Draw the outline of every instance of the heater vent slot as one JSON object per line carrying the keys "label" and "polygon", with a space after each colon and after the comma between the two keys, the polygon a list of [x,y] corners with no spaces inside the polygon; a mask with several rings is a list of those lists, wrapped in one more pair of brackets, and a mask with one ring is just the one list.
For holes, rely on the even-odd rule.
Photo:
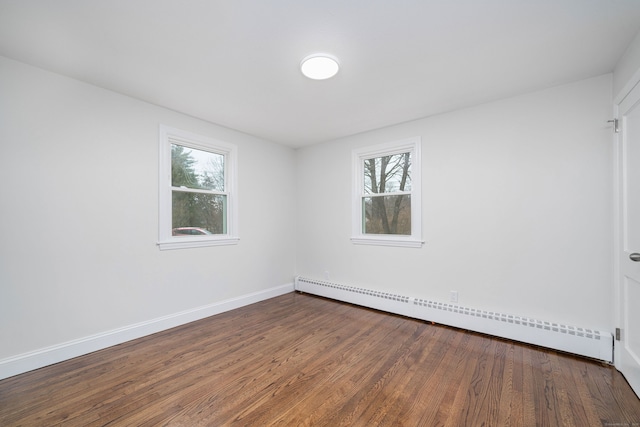
{"label": "heater vent slot", "polygon": [[599,340],[603,337],[599,331],[554,323],[525,317],[515,316],[510,314],[498,313],[438,302],[420,299],[414,299],[414,304],[425,307],[439,310],[443,310],[468,316],[472,316],[492,320],[530,327],[548,331],[562,333],[586,338]]}
{"label": "heater vent slot", "polygon": [[377,291],[368,289],[342,285],[329,282],[299,278],[298,281],[300,281],[317,286],[331,288],[347,292],[355,293],[390,300],[397,301],[405,303],[409,303],[409,297],[399,295],[395,294]]}

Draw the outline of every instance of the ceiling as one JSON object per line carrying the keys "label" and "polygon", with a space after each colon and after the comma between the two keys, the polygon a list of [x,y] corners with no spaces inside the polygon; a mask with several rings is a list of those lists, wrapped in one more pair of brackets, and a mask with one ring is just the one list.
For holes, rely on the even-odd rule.
{"label": "ceiling", "polygon": [[[0,0],[0,55],[14,59],[278,143],[299,147],[611,72],[640,27],[640,0],[79,0]],[[301,59],[314,52],[327,52],[339,58],[342,66],[337,76],[323,82],[305,78],[298,69]]]}

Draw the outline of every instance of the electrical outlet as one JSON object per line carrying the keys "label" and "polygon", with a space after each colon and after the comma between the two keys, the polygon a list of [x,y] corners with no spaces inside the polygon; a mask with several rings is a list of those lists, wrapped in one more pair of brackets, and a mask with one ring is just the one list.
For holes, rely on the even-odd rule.
{"label": "electrical outlet", "polygon": [[459,292],[451,290],[453,291],[450,291],[450,302],[454,303],[458,303],[458,293]]}

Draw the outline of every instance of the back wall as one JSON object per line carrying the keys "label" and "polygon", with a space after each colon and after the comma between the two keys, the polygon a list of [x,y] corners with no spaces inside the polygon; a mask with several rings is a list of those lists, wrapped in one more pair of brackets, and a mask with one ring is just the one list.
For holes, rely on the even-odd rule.
{"label": "back wall", "polygon": [[[395,126],[297,150],[297,273],[302,276],[444,302],[449,302],[450,290],[458,291],[461,306],[529,317],[581,327],[612,331],[612,129],[606,121],[611,118],[612,75],[604,76]],[[425,243],[421,249],[353,245],[351,241],[351,151],[356,148],[415,136],[422,137],[422,227]]]}

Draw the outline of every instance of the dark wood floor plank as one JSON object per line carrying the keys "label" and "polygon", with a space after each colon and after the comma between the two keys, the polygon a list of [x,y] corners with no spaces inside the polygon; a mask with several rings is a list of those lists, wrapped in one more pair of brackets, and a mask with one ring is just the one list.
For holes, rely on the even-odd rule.
{"label": "dark wood floor plank", "polygon": [[396,363],[384,374],[385,384],[387,390],[384,405],[368,404],[365,414],[371,414],[367,421],[371,425],[393,425],[396,421],[406,417],[416,418],[419,414],[413,411],[414,403],[420,387],[426,388],[429,380],[446,350],[446,346],[436,345],[440,337],[423,324],[418,327],[417,333],[404,343],[403,349],[396,359]]}
{"label": "dark wood floor plank", "polygon": [[610,366],[564,354],[302,294],[292,293],[136,340],[52,366],[0,381],[0,426],[153,426],[157,425],[230,426],[456,426],[599,426],[605,423],[640,423],[640,403],[622,376]]}
{"label": "dark wood floor plank", "polygon": [[467,394],[467,413],[464,419],[466,425],[475,425],[482,424],[483,420],[496,420],[495,411],[495,407],[497,406],[495,388],[499,384],[493,380],[496,376],[501,374],[500,370],[494,372],[496,362],[499,362],[499,353],[498,349],[502,347],[500,342],[492,339],[486,340],[488,345],[482,349],[481,353],[477,355],[478,359],[478,363]]}
{"label": "dark wood floor plank", "polygon": [[558,362],[567,377],[566,382],[570,388],[568,394],[569,405],[576,420],[576,426],[593,425],[597,425],[601,422],[593,405],[589,404],[590,399],[587,388],[583,380],[579,376],[579,372],[576,365],[578,361],[573,358],[567,357],[558,357]]}
{"label": "dark wood floor plank", "polygon": [[[465,371],[469,368],[469,362],[466,356],[466,349],[469,342],[474,336],[470,334],[458,334],[456,330],[447,328],[452,337],[445,342],[438,344],[448,349],[444,361],[446,362],[440,366],[434,367],[437,371],[437,376],[433,379],[438,381],[432,386],[442,391],[436,400],[432,400],[428,410],[421,420],[423,425],[438,426],[444,426],[449,424],[455,411],[456,396],[460,393],[465,375]],[[445,328],[439,325],[439,328]]]}
{"label": "dark wood floor plank", "polygon": [[532,424],[531,420],[536,421],[536,412],[537,407],[536,402],[539,401],[538,395],[542,390],[536,388],[537,384],[533,379],[539,374],[534,365],[534,351],[527,347],[522,347],[522,377],[523,381],[522,386],[522,399],[523,419],[524,425]]}
{"label": "dark wood floor plank", "polygon": [[[304,417],[294,416],[288,422],[303,424],[314,424],[317,420],[317,414],[326,413],[328,407],[339,404],[344,408],[362,393],[362,384],[372,381],[373,377],[381,375],[390,359],[387,355],[388,348],[399,347],[407,337],[397,331],[397,327],[403,324],[405,319],[395,317],[391,317],[382,322],[363,326],[364,333],[358,333],[352,342],[338,352],[339,357],[334,363],[330,363],[323,377],[322,387],[309,388],[301,391],[297,405],[310,407],[311,411],[299,413]],[[303,372],[318,370],[318,366],[311,365],[304,368]],[[316,405],[306,404],[310,400],[318,402]],[[329,385],[338,383],[339,387],[335,388]],[[321,365],[328,362],[319,359]],[[360,368],[355,372],[354,367]]]}
{"label": "dark wood floor plank", "polygon": [[419,420],[420,425],[435,425],[439,408],[447,406],[446,396],[450,389],[456,389],[458,372],[454,371],[457,365],[456,354],[463,336],[448,328],[434,326],[430,328],[431,337],[427,336],[422,338],[423,341],[416,351],[418,357],[410,361],[408,374],[412,380],[406,386],[402,388],[394,410],[388,412],[387,418],[391,420],[403,420],[403,413],[412,419]]}
{"label": "dark wood floor plank", "polygon": [[[210,391],[203,393],[193,392],[199,396],[192,404],[187,406],[186,410],[199,412],[203,404],[208,407],[214,403],[219,409],[211,415],[224,416],[219,413],[224,409],[227,397],[232,396],[231,411],[237,412],[237,407],[244,395],[248,395],[255,399],[261,385],[265,383],[269,384],[274,371],[273,364],[278,361],[277,352],[285,351],[289,360],[294,360],[296,355],[291,355],[289,347],[293,344],[286,344],[287,341],[304,347],[305,345],[314,346],[319,349],[319,343],[313,340],[318,336],[317,330],[294,328],[303,319],[299,318],[287,328],[264,319],[258,319],[263,328],[255,334],[259,338],[252,343],[245,342],[244,346],[252,351],[242,352],[233,345],[229,351],[217,356],[209,357],[216,362],[211,366],[200,364],[198,370],[210,372],[207,378],[197,378],[193,380],[203,383],[202,387]],[[131,419],[138,422],[145,418],[145,411],[139,411],[140,415]],[[170,396],[163,400],[165,407],[172,398],[171,392],[161,394]],[[216,387],[209,387],[208,383],[216,380]],[[263,362],[269,360],[269,364],[266,370]],[[328,341],[323,345],[331,346],[332,342]],[[238,357],[242,354],[246,356],[242,359]],[[273,340],[269,337],[279,337]]]}
{"label": "dark wood floor plank", "polygon": [[498,399],[499,407],[498,405],[497,425],[506,426],[510,426],[514,424],[515,420],[513,410],[516,401],[514,398],[515,394],[514,389],[515,352],[514,348],[515,346],[511,343],[504,342],[505,347],[504,358],[504,363],[502,373],[502,375],[497,377],[501,382],[500,391],[500,395]]}
{"label": "dark wood floor plank", "polygon": [[[353,352],[358,354],[374,341],[363,340],[363,335],[360,330],[354,329],[349,332],[343,329],[340,334],[329,340],[326,338],[335,335],[335,331],[326,331],[327,335],[317,336],[317,342],[327,342],[313,352],[305,352],[305,358],[299,366],[293,371],[293,375],[282,376],[277,368],[273,372],[274,377],[273,382],[278,389],[273,392],[280,393],[280,387],[285,386],[293,391],[296,396],[295,402],[287,402],[287,406],[302,404],[306,397],[308,391],[318,387],[320,393],[325,389],[323,385],[329,382],[336,382],[336,371],[342,366],[353,364]],[[364,331],[370,330],[375,325],[369,325],[366,320],[362,325]],[[251,402],[253,393],[247,393],[244,398]],[[270,408],[271,412],[278,408]],[[362,341],[362,347],[357,346]],[[325,401],[319,398],[320,403]]]}
{"label": "dark wood floor plank", "polygon": [[[470,388],[478,365],[478,358],[472,355],[470,358],[468,354],[465,359],[460,359],[460,364],[458,369],[462,369],[462,373],[458,378],[458,382],[448,415],[445,419],[445,426],[454,427],[464,425],[464,419],[468,414],[469,410],[467,406],[468,394]],[[466,353],[469,347],[475,345],[478,336],[470,335],[471,339],[466,342],[466,346],[462,350]]]}

